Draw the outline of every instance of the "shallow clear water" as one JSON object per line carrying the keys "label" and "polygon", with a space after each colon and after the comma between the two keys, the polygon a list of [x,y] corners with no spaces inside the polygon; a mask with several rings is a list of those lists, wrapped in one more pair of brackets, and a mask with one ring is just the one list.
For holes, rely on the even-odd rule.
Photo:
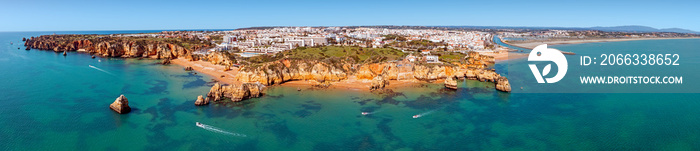
{"label": "shallow clear water", "polygon": [[[216,103],[199,107],[193,105],[196,96],[205,94],[212,84],[209,76],[185,72],[182,67],[155,65],[153,60],[90,58],[87,54],[70,53],[65,57],[56,52],[18,49],[17,41],[24,37],[46,33],[0,33],[0,137],[0,147],[9,150],[252,150],[649,150],[699,150],[700,126],[699,94],[610,94],[590,93],[582,94],[506,93],[495,91],[493,84],[474,81],[461,81],[457,91],[443,90],[441,84],[426,84],[421,86],[400,88],[391,93],[382,94],[340,89],[326,90],[306,89],[298,92],[295,87],[269,87],[265,96],[236,103]],[[122,116],[107,108],[121,93],[128,98],[133,111]],[[527,83],[512,79],[514,89],[521,86],[530,87]],[[222,131],[197,127],[194,122],[200,122]],[[494,66],[501,71],[506,71],[509,61]],[[411,116],[422,113],[431,113],[415,119]],[[363,117],[360,112],[376,112]],[[90,64],[106,72],[89,67]],[[16,45],[8,45],[11,40]],[[517,76],[511,73],[509,78]]]}

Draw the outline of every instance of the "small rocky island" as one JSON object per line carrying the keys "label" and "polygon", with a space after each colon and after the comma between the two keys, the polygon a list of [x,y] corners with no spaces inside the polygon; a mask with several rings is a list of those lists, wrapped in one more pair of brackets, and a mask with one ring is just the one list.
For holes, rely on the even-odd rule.
{"label": "small rocky island", "polygon": [[120,114],[125,114],[130,112],[131,110],[128,100],[123,94],[117,98],[109,107],[113,110]]}

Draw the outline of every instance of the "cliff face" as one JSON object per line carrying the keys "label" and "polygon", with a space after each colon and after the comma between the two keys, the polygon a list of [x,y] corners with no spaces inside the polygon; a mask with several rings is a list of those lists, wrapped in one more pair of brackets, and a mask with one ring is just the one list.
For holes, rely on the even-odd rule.
{"label": "cliff face", "polygon": [[297,80],[314,80],[320,83],[327,81],[334,81],[332,82],[343,80],[348,78],[348,73],[351,67],[349,66],[343,66],[337,67],[323,62],[315,61],[293,60],[282,60],[264,64],[260,66],[254,67],[246,66],[241,68],[235,79],[239,81],[252,83],[257,82],[266,85],[280,84],[288,81]]}
{"label": "cliff face", "polygon": [[237,63],[236,62],[236,61],[232,54],[231,54],[227,52],[217,52],[219,51],[211,53],[205,57],[204,58],[211,63],[214,64],[222,65],[227,66],[231,66]]}
{"label": "cliff face", "polygon": [[[384,88],[385,83],[380,81],[391,80],[408,80],[406,78],[429,82],[450,77],[459,78],[465,78],[484,82],[503,83],[507,83],[507,79],[498,80],[502,77],[493,70],[487,70],[480,66],[474,67],[471,65],[464,65],[460,64],[452,65],[412,65],[392,63],[378,63],[357,65],[342,63],[332,64],[310,60],[280,60],[282,61],[271,62],[256,66],[250,66],[242,67],[235,79],[238,81],[252,83],[258,82],[264,85],[269,85],[280,84],[288,81],[305,80],[314,80],[320,83],[329,82],[335,82],[347,79],[353,75],[359,80],[372,80],[373,82],[370,89]],[[498,90],[509,92],[510,85],[502,85],[503,88]]]}
{"label": "cliff face", "polygon": [[[24,45],[30,48],[45,50],[51,50],[56,52],[67,51],[77,51],[91,53],[105,57],[121,57],[130,58],[135,57],[166,58],[174,58],[183,57],[189,54],[192,50],[185,48],[181,46],[165,42],[148,40],[134,40],[127,38],[115,38],[111,37],[107,38],[101,37],[86,39],[80,39],[79,35],[43,35],[39,37],[32,37],[26,40]],[[205,47],[205,45],[195,45],[190,49],[197,49]]]}
{"label": "cliff face", "polygon": [[[216,102],[228,98],[232,100],[230,101],[236,102],[241,101],[245,99],[254,98],[262,96],[262,91],[264,87],[263,85],[254,83],[246,83],[239,85],[229,85],[225,86],[218,83],[216,83],[211,89],[206,98],[205,101],[212,101]],[[200,98],[197,99],[200,100]]]}
{"label": "cliff face", "polygon": [[[422,65],[406,64],[391,62],[364,64],[357,64],[340,61],[332,62],[325,62],[313,60],[287,59],[281,59],[281,60],[259,64],[254,64],[241,67],[234,79],[246,84],[223,86],[217,83],[213,86],[205,99],[199,98],[197,102],[206,102],[206,100],[217,101],[230,97],[233,102],[251,98],[262,96],[261,89],[266,85],[281,84],[288,81],[305,80],[312,80],[317,82],[321,85],[327,85],[354,76],[359,80],[371,80],[370,90],[381,89],[388,85],[390,80],[404,80],[433,81],[447,78],[444,85],[448,88],[453,89],[457,89],[457,81],[454,79],[461,79],[466,78],[472,80],[479,80],[483,82],[493,82],[497,90],[508,92],[511,90],[507,78],[503,77],[495,72],[495,70],[486,70],[482,60],[472,60],[475,64],[432,65]],[[220,53],[213,53],[207,56],[188,56],[188,58],[196,59],[201,58],[206,59],[214,64],[229,65],[235,61]]]}
{"label": "cliff face", "polygon": [[444,83],[444,86],[447,88],[456,90],[458,88],[457,84],[457,80],[456,82],[455,77],[449,77],[451,78],[447,78]]}

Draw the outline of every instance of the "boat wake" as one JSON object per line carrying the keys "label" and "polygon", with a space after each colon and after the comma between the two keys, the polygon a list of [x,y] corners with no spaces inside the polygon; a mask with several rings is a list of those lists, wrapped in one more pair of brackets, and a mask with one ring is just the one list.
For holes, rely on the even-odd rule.
{"label": "boat wake", "polygon": [[115,76],[117,76],[109,72],[104,70],[91,65],[89,65],[89,67],[100,71],[111,75]]}
{"label": "boat wake", "polygon": [[203,129],[217,133],[228,135],[242,137],[247,137],[247,135],[243,134],[235,133],[226,131],[213,126],[208,125],[197,122],[196,121],[196,126],[197,126]]}
{"label": "boat wake", "polygon": [[373,112],[361,112],[361,115],[367,115],[374,114],[379,112],[381,111],[375,111]]}
{"label": "boat wake", "polygon": [[445,107],[441,107],[441,108],[436,109],[421,113],[413,116],[413,118],[418,118],[431,114],[436,111],[439,110],[443,109]]}

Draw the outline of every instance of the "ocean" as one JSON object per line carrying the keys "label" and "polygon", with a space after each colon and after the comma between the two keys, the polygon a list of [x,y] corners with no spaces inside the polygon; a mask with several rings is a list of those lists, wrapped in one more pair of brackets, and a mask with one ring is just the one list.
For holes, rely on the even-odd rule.
{"label": "ocean", "polygon": [[[496,91],[492,83],[469,80],[459,82],[459,90],[453,91],[444,89],[442,84],[426,84],[395,89],[393,93],[372,93],[349,89],[304,89],[298,92],[296,87],[282,86],[268,86],[265,96],[234,103],[213,103],[207,106],[193,106],[196,96],[206,94],[214,83],[210,76],[185,71],[178,65],[158,65],[155,60],[100,58],[92,59],[89,55],[71,52],[66,56],[51,51],[25,50],[20,38],[55,33],[51,32],[0,32],[0,130],[0,148],[7,150],[696,150],[700,149],[700,131],[697,127],[700,123],[700,94],[694,93],[531,93],[527,90],[541,87],[531,83],[532,75],[527,68],[521,69],[524,59],[500,62],[493,67],[510,79],[513,89],[511,93]],[[652,40],[552,46],[556,48],[583,54],[597,54],[601,51],[613,51],[630,47],[639,48],[668,44],[663,48],[684,54],[681,71],[689,77],[697,77],[695,62],[690,56],[695,56],[700,45],[699,40]],[[107,107],[122,93],[128,98],[132,113],[118,114]],[[112,31],[96,32],[54,32],[58,34],[72,33],[85,34],[108,34]],[[693,79],[689,78],[683,88],[694,88]],[[652,50],[634,49],[643,52]],[[195,122],[206,124],[200,127]],[[361,112],[372,113],[365,116]]]}

